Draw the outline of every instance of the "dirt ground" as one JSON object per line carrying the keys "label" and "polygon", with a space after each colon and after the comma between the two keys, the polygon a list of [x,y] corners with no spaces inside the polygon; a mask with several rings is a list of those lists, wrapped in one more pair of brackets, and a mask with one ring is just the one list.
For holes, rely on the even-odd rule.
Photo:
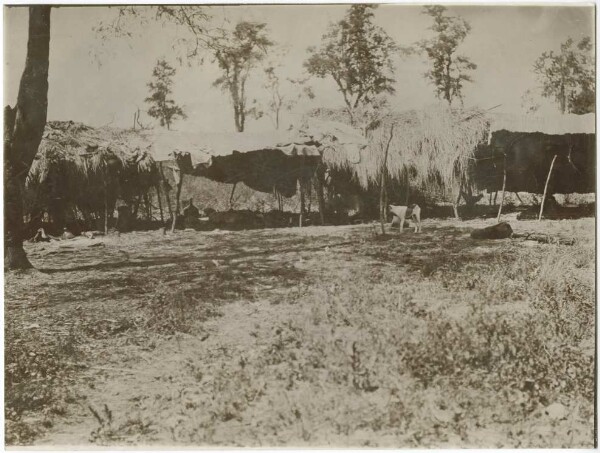
{"label": "dirt ground", "polygon": [[[5,274],[6,439],[8,445],[65,446],[108,446],[397,447],[593,447],[594,439],[595,219],[510,222],[516,232],[548,233],[551,243],[520,239],[475,241],[468,236],[472,228],[494,223],[493,219],[464,222],[425,220],[420,235],[407,230],[381,237],[375,225],[295,228],[233,232],[178,232],[172,235],[148,232],[25,246],[36,271]],[[574,246],[551,242],[557,238],[575,239]]]}

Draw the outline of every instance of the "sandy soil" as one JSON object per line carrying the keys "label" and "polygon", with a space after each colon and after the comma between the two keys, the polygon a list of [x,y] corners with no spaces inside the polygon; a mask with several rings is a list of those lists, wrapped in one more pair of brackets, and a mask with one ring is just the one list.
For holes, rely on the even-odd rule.
{"label": "sandy soil", "polygon": [[[472,359],[484,346],[470,340],[497,322],[508,327],[489,333],[507,348],[531,342],[539,330],[523,332],[531,320],[545,321],[546,311],[530,285],[546,288],[538,275],[550,271],[563,256],[586,254],[586,259],[571,266],[580,286],[571,289],[583,301],[593,300],[594,218],[570,221],[510,222],[516,232],[536,232],[578,241],[574,247],[520,240],[476,241],[469,238],[470,229],[494,222],[478,220],[463,222],[424,220],[422,234],[392,232],[388,237],[379,237],[376,225],[316,227],[234,232],[181,232],[165,236],[158,232],[130,233],[122,236],[27,245],[27,251],[37,271],[5,275],[5,302],[7,342],[19,331],[18,346],[35,352],[59,339],[66,371],[49,384],[65,390],[42,407],[7,417],[8,443],[44,446],[146,445],[454,447],[589,447],[593,445],[593,402],[594,310],[583,314],[561,305],[556,332],[539,333],[539,342],[551,358],[572,350],[573,362],[565,362],[565,373],[576,373],[578,385],[564,383],[559,376],[549,384],[519,353],[501,353],[485,365]],[[434,351],[438,333],[454,345],[450,362]],[[528,280],[519,281],[520,263],[533,274]],[[548,300],[559,301],[558,290],[553,287]]]}

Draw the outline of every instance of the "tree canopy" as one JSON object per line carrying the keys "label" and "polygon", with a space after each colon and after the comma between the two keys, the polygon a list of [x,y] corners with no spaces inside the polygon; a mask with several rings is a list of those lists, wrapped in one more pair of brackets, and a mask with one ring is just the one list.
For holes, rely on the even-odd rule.
{"label": "tree canopy", "polygon": [[534,63],[534,71],[537,76],[542,88],[542,96],[555,99],[562,113],[568,113],[583,114],[593,112],[595,108],[595,69],[594,65],[593,44],[591,38],[586,37],[576,44],[572,37],[560,45],[560,52],[548,51],[544,52]]}
{"label": "tree canopy", "polygon": [[173,121],[179,117],[185,120],[186,116],[181,107],[176,105],[175,101],[168,97],[172,92],[172,88],[173,83],[172,79],[177,71],[164,60],[158,60],[153,72],[153,80],[147,84],[150,90],[150,96],[145,99],[145,102],[151,104],[147,112],[151,117],[159,119],[161,126],[166,126],[169,130]]}
{"label": "tree canopy", "polygon": [[450,106],[454,100],[459,99],[462,103],[463,95],[462,90],[465,82],[473,82],[470,72],[476,69],[477,65],[464,55],[457,55],[457,50],[471,30],[470,24],[462,18],[457,16],[450,16],[446,15],[447,8],[440,5],[429,5],[424,7],[424,13],[432,17],[434,23],[429,29],[436,33],[433,38],[421,41],[418,45],[428,57],[431,63],[431,69],[425,75],[435,87],[438,98],[445,100]]}
{"label": "tree canopy", "polygon": [[321,78],[332,77],[344,99],[348,113],[354,123],[355,110],[361,106],[368,104],[379,94],[394,92],[393,66],[391,56],[396,47],[395,43],[384,30],[373,23],[375,5],[354,4],[349,9],[343,19],[329,26],[327,33],[323,35],[321,45],[318,49],[313,47],[307,49],[310,55],[304,65],[311,75]]}
{"label": "tree canopy", "polygon": [[269,48],[274,44],[267,36],[265,23],[261,23],[242,21],[237,24],[233,31],[221,30],[220,36],[212,39],[209,46],[222,73],[220,77],[214,81],[214,86],[219,87],[229,93],[233,104],[235,125],[238,132],[243,132],[245,127],[246,114],[258,114],[257,108],[248,108],[247,101],[246,83],[250,73],[265,57]]}

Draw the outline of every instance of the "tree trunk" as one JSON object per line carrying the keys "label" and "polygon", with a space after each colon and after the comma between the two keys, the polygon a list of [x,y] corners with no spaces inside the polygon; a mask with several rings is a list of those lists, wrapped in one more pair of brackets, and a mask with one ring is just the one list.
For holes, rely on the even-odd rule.
{"label": "tree trunk", "polygon": [[547,195],[547,191],[552,172],[557,155],[553,157],[546,181],[542,200],[539,214],[538,221],[541,221],[542,218],[545,201]]}
{"label": "tree trunk", "polygon": [[456,220],[460,220],[460,217],[458,212],[458,208],[462,194],[462,180],[459,186],[458,193],[458,194],[455,201],[453,199],[453,211],[455,219]]}
{"label": "tree trunk", "polygon": [[503,204],[505,196],[505,191],[507,175],[506,168],[506,155],[504,155],[504,165],[503,182],[501,199],[498,213],[497,218],[497,222],[500,222],[501,214],[503,206]]}
{"label": "tree trunk", "polygon": [[23,219],[23,194],[26,178],[42,138],[47,118],[50,27],[50,6],[37,5],[29,7],[29,22],[27,52],[24,71],[21,78],[17,101],[15,108],[5,107],[4,158],[4,202],[5,230],[4,245],[6,269],[23,269],[32,267],[26,256],[23,247],[24,224]]}

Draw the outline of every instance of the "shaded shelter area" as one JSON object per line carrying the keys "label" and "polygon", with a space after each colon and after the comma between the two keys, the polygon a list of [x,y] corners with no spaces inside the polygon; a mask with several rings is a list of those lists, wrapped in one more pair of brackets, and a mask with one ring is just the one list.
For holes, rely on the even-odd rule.
{"label": "shaded shelter area", "polygon": [[189,174],[196,176],[202,176],[218,182],[233,184],[242,182],[254,190],[267,193],[275,192],[287,197],[291,197],[296,193],[298,181],[305,181],[310,179],[321,161],[321,156],[318,149],[315,145],[288,144],[287,146],[275,147],[244,152],[234,151],[230,155],[210,157],[210,161],[196,165]]}
{"label": "shaded shelter area", "polygon": [[[488,190],[488,192],[502,190],[503,184],[506,191],[517,192],[543,193],[548,182],[547,190],[549,194],[590,193],[595,191],[596,161],[595,118],[593,114],[579,116],[575,115],[546,115],[542,118],[530,117],[509,117],[491,118],[489,142],[479,145],[475,153],[475,163],[473,177],[478,188]],[[505,172],[506,180],[504,185]]]}
{"label": "shaded shelter area", "polygon": [[575,193],[591,193],[595,191],[596,169],[595,149],[596,145],[595,134],[545,134],[537,132],[529,133],[500,130],[492,133],[490,145],[482,145],[477,149],[474,176],[476,186],[489,192],[502,190],[505,165],[506,167],[506,191],[517,192],[543,193],[551,164],[556,155],[552,176],[548,183],[548,192],[564,194]]}

